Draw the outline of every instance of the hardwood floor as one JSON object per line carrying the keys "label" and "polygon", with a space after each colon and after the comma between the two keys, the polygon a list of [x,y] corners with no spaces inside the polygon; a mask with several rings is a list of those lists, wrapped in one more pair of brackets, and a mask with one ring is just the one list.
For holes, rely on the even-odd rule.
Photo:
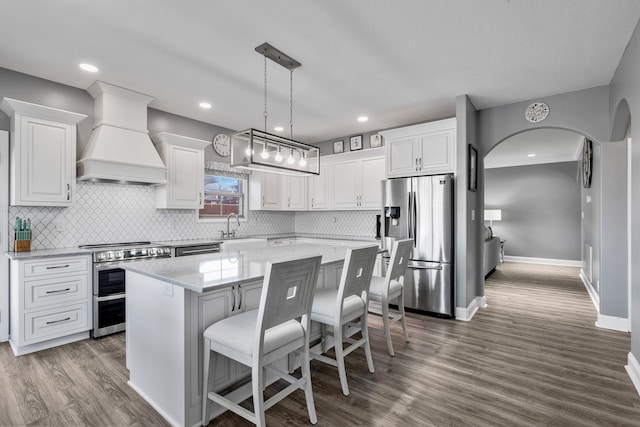
{"label": "hardwood floor", "polygon": [[[346,358],[351,396],[342,396],[336,368],[312,361],[313,387],[319,426],[371,425],[382,426],[640,426],[640,399],[624,369],[630,343],[629,334],[595,328],[596,312],[574,268],[505,263],[486,282],[487,308],[480,310],[470,323],[413,315],[407,316],[411,343],[403,343],[400,325],[394,325],[395,358],[388,356],[383,334],[372,332],[371,339],[376,373],[368,373],[363,352],[358,350]],[[167,423],[126,384],[128,373],[125,367],[124,333],[95,340],[87,340],[16,358],[6,343],[0,344],[0,425],[126,425],[163,426]],[[303,393],[299,391],[267,411],[267,423],[272,426],[289,425],[309,425]],[[217,426],[252,425],[229,412],[210,423]],[[372,316],[370,323],[380,327],[380,319]],[[269,392],[273,395],[278,389],[277,384]]]}

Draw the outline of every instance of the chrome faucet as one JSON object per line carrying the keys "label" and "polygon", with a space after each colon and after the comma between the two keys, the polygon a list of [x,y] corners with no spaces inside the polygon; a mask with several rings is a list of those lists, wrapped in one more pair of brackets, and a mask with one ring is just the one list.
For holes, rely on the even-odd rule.
{"label": "chrome faucet", "polygon": [[237,214],[235,213],[230,213],[227,217],[226,237],[229,238],[231,238],[233,233],[234,238],[235,236],[235,229],[231,234],[230,229],[230,220],[232,216],[235,216],[236,222],[237,220],[237,225],[240,226],[240,222]]}

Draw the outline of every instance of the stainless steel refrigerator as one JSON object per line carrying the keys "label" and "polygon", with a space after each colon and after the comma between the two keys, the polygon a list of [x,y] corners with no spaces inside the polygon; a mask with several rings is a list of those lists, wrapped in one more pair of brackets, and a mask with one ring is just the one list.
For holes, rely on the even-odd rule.
{"label": "stainless steel refrigerator", "polygon": [[405,307],[427,313],[448,317],[454,317],[453,248],[454,241],[453,230],[453,177],[448,175],[388,179],[382,182],[381,240],[384,248],[389,250],[389,255],[396,240],[409,238],[413,239],[413,251],[404,279]]}

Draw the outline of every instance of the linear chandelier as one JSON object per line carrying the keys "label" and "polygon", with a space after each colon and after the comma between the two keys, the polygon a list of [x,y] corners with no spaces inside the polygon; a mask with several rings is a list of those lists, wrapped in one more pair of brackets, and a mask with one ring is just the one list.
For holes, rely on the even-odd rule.
{"label": "linear chandelier", "polygon": [[[320,155],[319,148],[293,140],[293,70],[302,65],[298,62],[266,42],[254,49],[264,56],[264,131],[251,128],[237,133],[232,136],[231,147],[231,166],[242,168],[289,175],[319,175],[320,165]],[[267,102],[267,58],[290,70],[290,138],[286,138],[266,132],[268,115]]]}

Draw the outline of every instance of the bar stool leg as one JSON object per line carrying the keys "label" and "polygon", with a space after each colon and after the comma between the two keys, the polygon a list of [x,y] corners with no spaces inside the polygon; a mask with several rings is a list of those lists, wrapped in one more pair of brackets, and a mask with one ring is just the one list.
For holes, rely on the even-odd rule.
{"label": "bar stool leg", "polygon": [[210,346],[210,340],[204,338],[204,347],[203,370],[203,375],[202,412],[202,425],[205,426],[208,424],[208,391],[208,386],[209,370],[211,353]]}
{"label": "bar stool leg", "polygon": [[301,365],[302,375],[306,378],[305,387],[305,395],[309,416],[310,422],[315,425],[317,423],[317,419],[314,402],[312,388],[310,369],[310,358],[308,348],[308,344],[305,349],[301,353]]}
{"label": "bar stool leg", "polygon": [[343,344],[342,328],[340,324],[335,324],[333,330],[334,328],[334,346],[336,358],[337,366],[339,373],[340,380],[344,396],[348,396],[350,394],[347,381],[346,374],[346,370],[344,361]]}
{"label": "bar stool leg", "polygon": [[382,304],[382,313],[384,328],[386,339],[389,354],[392,356],[395,356],[391,339],[390,331],[389,307],[387,299],[383,299]]}
{"label": "bar stool leg", "polygon": [[402,317],[401,316],[401,321],[405,342],[409,342],[408,329],[407,331],[406,320],[405,312],[404,299],[404,288],[402,288],[400,295],[398,298],[399,299],[398,303],[399,311]]}
{"label": "bar stool leg", "polygon": [[363,339],[365,339],[365,343],[364,347],[369,373],[375,373],[372,357],[369,340],[368,328],[366,314],[366,310],[364,315],[361,318],[361,331]]}
{"label": "bar stool leg", "polygon": [[266,425],[265,417],[264,398],[263,392],[264,386],[264,380],[263,369],[257,361],[254,361],[254,365],[252,371],[252,378],[253,400],[254,412],[256,419],[256,427],[265,427]]}

